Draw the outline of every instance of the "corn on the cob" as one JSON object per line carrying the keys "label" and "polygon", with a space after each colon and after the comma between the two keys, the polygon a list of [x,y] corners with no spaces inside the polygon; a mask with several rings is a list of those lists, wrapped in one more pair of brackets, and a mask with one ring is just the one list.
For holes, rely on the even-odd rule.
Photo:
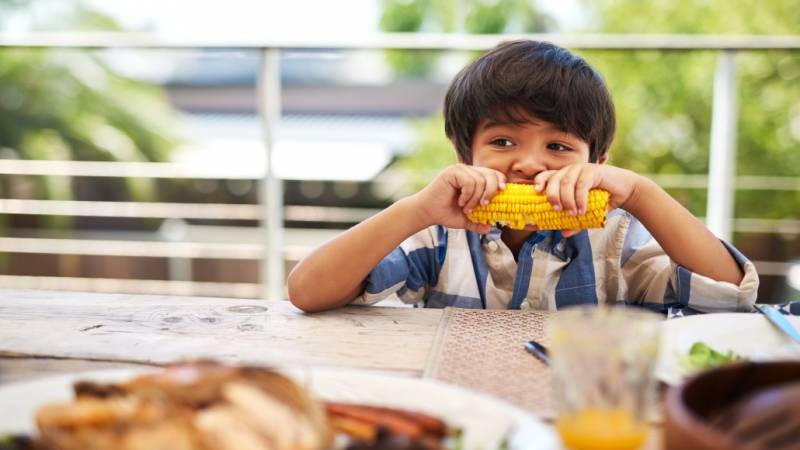
{"label": "corn on the cob", "polygon": [[527,225],[535,225],[542,230],[596,228],[605,226],[605,220],[609,199],[609,192],[601,189],[590,189],[586,213],[582,215],[572,216],[566,211],[555,211],[545,195],[536,191],[534,185],[528,184],[508,183],[505,190],[500,192],[485,206],[477,206],[468,216],[470,220],[477,223],[493,225],[499,223],[514,229],[523,229]]}

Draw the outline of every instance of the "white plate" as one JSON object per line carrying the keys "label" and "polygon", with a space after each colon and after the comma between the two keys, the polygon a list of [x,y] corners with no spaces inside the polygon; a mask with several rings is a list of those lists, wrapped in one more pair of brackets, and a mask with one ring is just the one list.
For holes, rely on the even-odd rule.
{"label": "white plate", "polygon": [[[349,402],[355,402],[416,410],[442,418],[450,424],[464,430],[464,448],[468,450],[493,450],[497,448],[503,437],[508,435],[511,450],[540,450],[561,449],[560,443],[553,429],[525,411],[504,402],[454,386],[431,380],[390,376],[371,372],[329,369],[287,370],[295,380],[311,389],[321,399]],[[68,401],[72,399],[71,385],[77,380],[116,381],[124,380],[142,371],[116,370],[69,374],[0,386],[0,435],[8,433],[30,433],[34,431],[33,419],[36,409],[45,403],[55,401]]]}
{"label": "white plate", "polygon": [[[681,358],[685,357],[694,343],[700,341],[704,342],[715,350],[722,352],[731,351],[750,360],[800,359],[800,344],[795,343],[781,332],[762,315],[753,313],[717,313],[713,314],[696,315],[668,320],[662,324],[661,344],[656,373],[657,378],[669,384],[677,384],[687,376],[681,362]],[[800,330],[800,317],[786,316],[793,325]]]}

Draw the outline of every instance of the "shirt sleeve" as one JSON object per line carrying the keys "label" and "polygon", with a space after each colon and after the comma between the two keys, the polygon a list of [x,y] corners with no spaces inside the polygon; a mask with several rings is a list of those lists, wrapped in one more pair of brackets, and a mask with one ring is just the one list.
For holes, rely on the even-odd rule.
{"label": "shirt sleeve", "polygon": [[435,226],[421,231],[410,237],[388,255],[382,259],[366,278],[364,291],[350,303],[366,305],[377,303],[395,293],[405,303],[414,304],[423,301],[427,296],[431,287],[436,285],[441,267],[443,263],[446,249],[446,233],[443,227]]}
{"label": "shirt sleeve", "polygon": [[744,275],[739,285],[714,280],[710,278],[693,272],[670,259],[645,227],[631,216],[621,251],[622,276],[627,287],[627,297],[632,302],[648,304],[660,303],[665,307],[688,307],[702,312],[751,311],[757,295],[759,280],[754,264],[727,242],[721,241],[742,270]]}

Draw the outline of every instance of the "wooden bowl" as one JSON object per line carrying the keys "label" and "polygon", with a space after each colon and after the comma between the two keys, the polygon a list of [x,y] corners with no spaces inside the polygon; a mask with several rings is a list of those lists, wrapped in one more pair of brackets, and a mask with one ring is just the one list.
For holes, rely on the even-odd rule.
{"label": "wooden bowl", "polygon": [[[669,387],[664,404],[664,442],[666,450],[682,450],[686,449],[707,450],[735,449],[742,447],[743,442],[735,436],[735,427],[715,425],[711,421],[719,421],[726,413],[729,418],[731,413],[754,420],[762,418],[765,425],[774,417],[776,408],[790,409],[788,416],[796,425],[800,426],[800,406],[796,400],[790,401],[787,395],[774,395],[780,390],[800,392],[797,387],[800,382],[800,361],[781,361],[777,362],[749,362],[727,365],[695,375],[679,385]],[[763,401],[766,399],[786,399],[775,401]]]}

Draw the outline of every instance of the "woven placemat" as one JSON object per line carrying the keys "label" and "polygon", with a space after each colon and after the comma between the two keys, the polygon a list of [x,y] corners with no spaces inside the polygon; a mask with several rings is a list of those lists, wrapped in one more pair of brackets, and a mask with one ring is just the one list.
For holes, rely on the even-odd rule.
{"label": "woven placemat", "polygon": [[447,307],[443,313],[426,367],[424,376],[489,394],[521,407],[541,417],[550,418],[554,417],[551,401],[550,371],[545,365],[526,351],[524,347],[525,342],[532,339],[546,345],[544,329],[546,319],[550,313],[543,311],[495,310],[480,310],[453,308]]}

